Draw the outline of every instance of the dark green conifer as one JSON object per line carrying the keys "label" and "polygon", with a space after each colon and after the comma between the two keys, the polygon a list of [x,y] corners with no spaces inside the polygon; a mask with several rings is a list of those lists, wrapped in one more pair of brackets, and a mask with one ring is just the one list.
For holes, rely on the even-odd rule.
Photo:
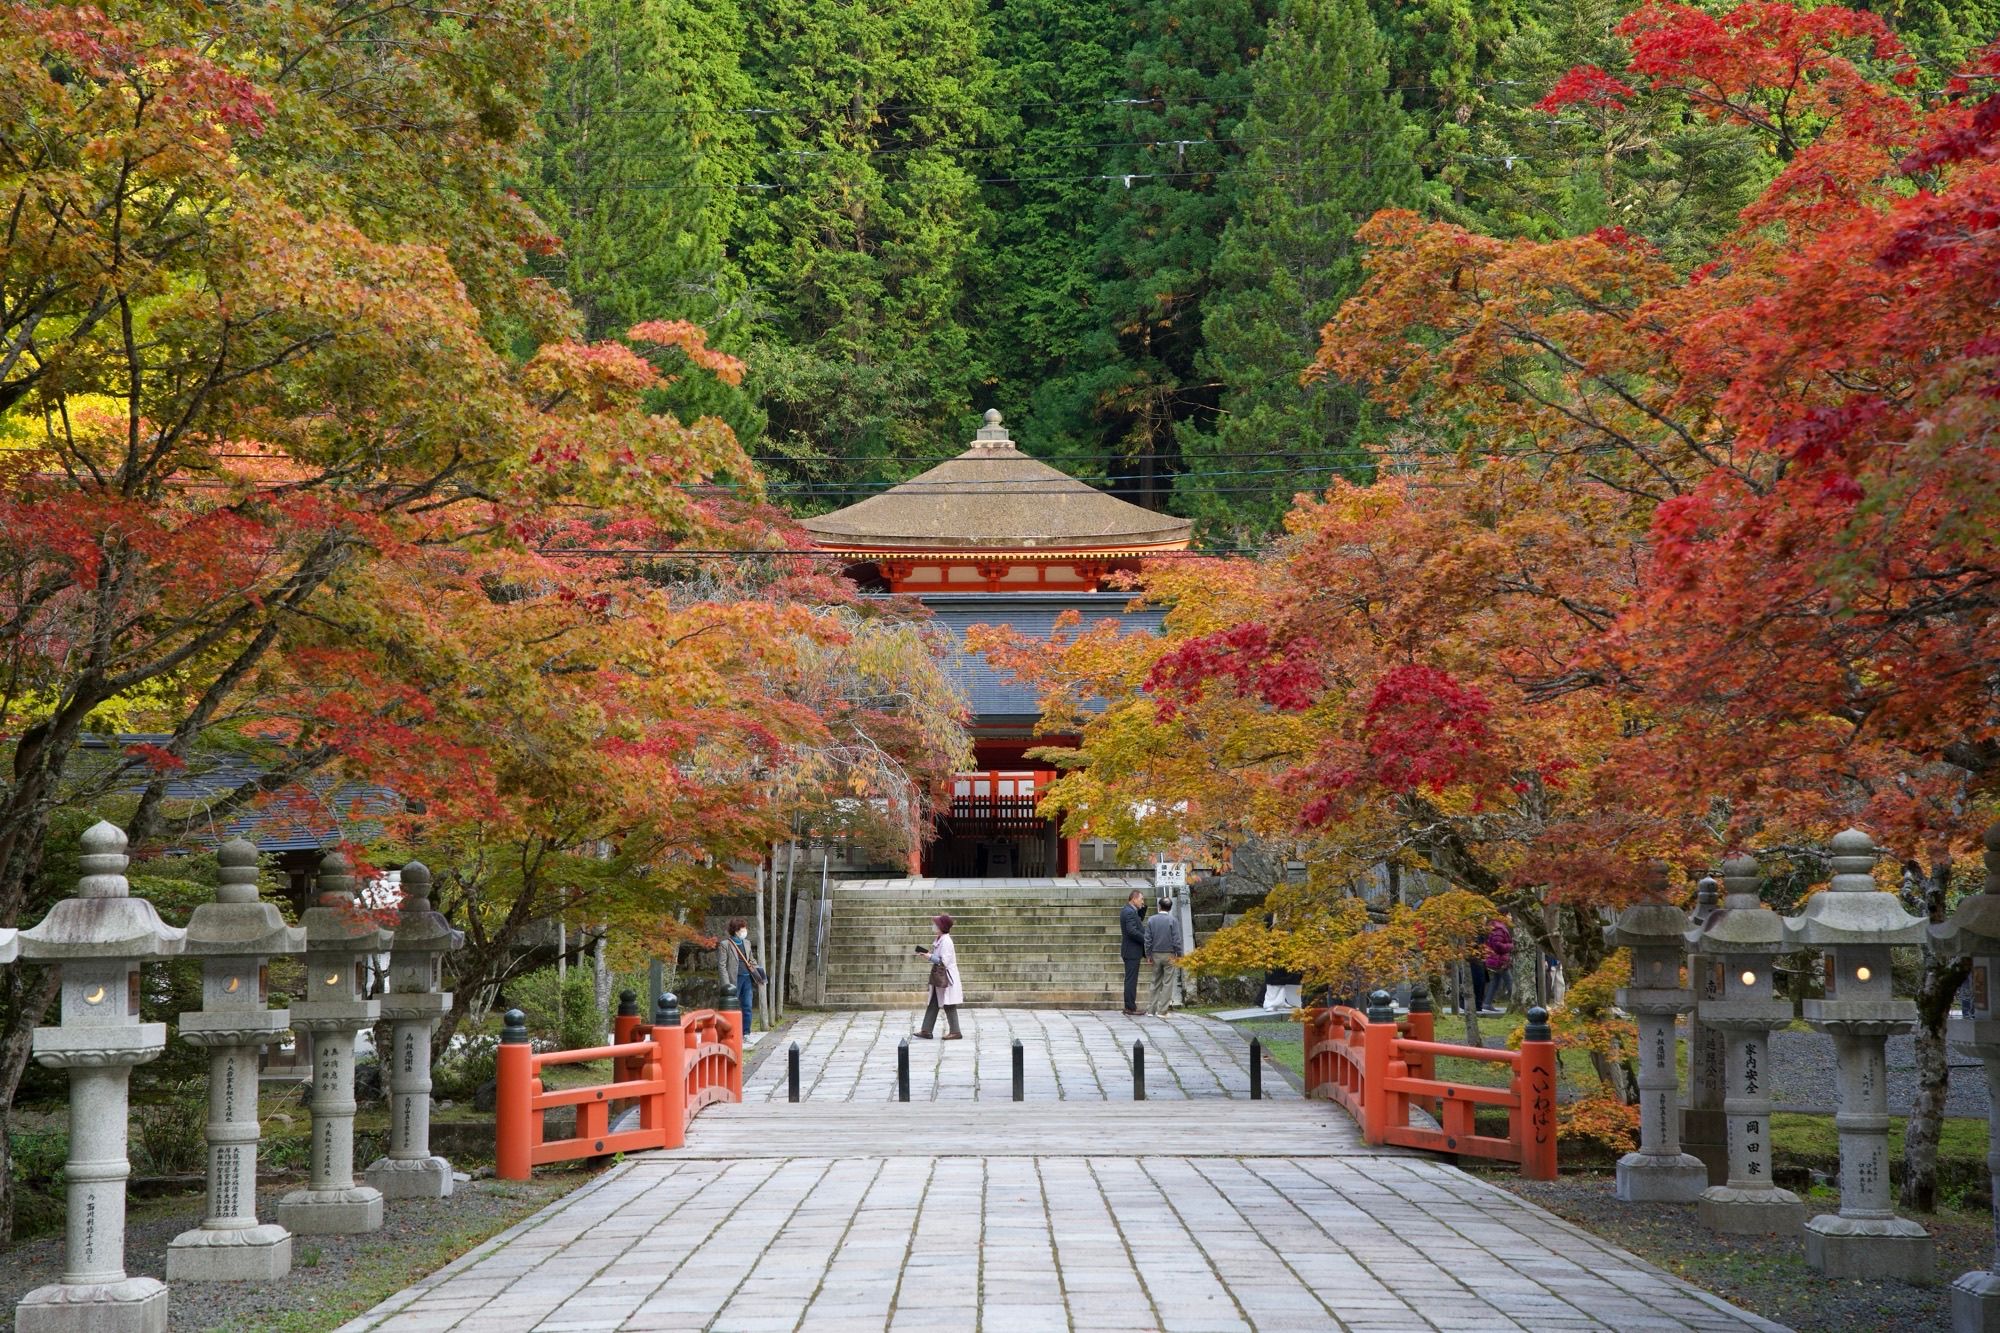
{"label": "dark green conifer", "polygon": [[1319,329],[1360,282],[1360,264],[1351,242],[1354,231],[1380,208],[1416,206],[1422,185],[1412,157],[1413,133],[1388,85],[1386,60],[1365,0],[1289,0],[1272,24],[1270,38],[1251,71],[1252,99],[1237,133],[1245,147],[1236,206],[1212,268],[1214,289],[1204,306],[1202,371],[1222,388],[1217,417],[1208,429],[1183,428],[1180,444],[1187,469],[1177,484],[1183,511],[1200,520],[1205,537],[1231,542],[1253,541],[1278,527],[1294,493],[1322,486],[1334,471],[1357,476],[1364,468],[1354,437],[1363,424],[1361,397],[1343,385],[1322,382],[1303,388],[1298,378],[1319,347]]}

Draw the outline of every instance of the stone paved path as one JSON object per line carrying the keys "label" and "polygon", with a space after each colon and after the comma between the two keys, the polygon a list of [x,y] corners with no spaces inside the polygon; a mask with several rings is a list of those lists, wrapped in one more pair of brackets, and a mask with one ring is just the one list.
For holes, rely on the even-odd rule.
{"label": "stone paved path", "polygon": [[[809,1100],[784,1103],[781,1058],[765,1060],[746,1106],[714,1108],[695,1121],[685,1153],[639,1155],[347,1326],[350,1333],[519,1333],[566,1330],[1097,1330],[1711,1330],[1776,1329],[1497,1188],[1432,1158],[1365,1147],[1343,1115],[1324,1103],[1234,1101],[1230,1035],[1201,1019],[1150,1023],[1148,1045],[1190,1053],[1175,1082],[1181,1098],[1133,1103],[1118,1052],[1121,1016],[996,1011],[983,1038],[931,1049],[932,1098],[907,1105],[881,1100],[872,1051],[907,1015],[831,1015],[796,1028],[803,1050],[820,1050]],[[1006,1035],[1032,1024],[1075,1045],[1046,1058],[1041,1102],[1006,1102]]]}

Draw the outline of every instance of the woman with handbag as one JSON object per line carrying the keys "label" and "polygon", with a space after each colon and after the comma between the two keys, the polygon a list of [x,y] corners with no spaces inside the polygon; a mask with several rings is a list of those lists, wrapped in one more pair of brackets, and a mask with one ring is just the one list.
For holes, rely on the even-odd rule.
{"label": "woman with handbag", "polygon": [[741,1013],[742,1035],[747,1039],[751,1031],[755,987],[765,982],[765,972],[755,961],[751,951],[747,923],[741,917],[729,919],[726,928],[727,933],[719,953],[723,987],[725,998],[733,990]]}
{"label": "woman with handbag", "polygon": [[939,1009],[943,1008],[948,1021],[949,1030],[942,1040],[962,1039],[957,1012],[963,997],[963,989],[957,971],[955,946],[950,934],[954,922],[949,915],[941,914],[932,920],[938,936],[928,950],[918,945],[916,952],[930,960],[930,997],[922,1028],[915,1035],[920,1038],[931,1038]]}

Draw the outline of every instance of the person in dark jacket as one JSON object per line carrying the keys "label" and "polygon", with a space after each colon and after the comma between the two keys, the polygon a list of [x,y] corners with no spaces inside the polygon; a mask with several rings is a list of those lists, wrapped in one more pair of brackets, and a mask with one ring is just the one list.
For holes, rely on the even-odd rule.
{"label": "person in dark jacket", "polygon": [[1146,958],[1152,969],[1150,1014],[1156,1017],[1165,1017],[1171,1005],[1174,991],[1174,972],[1184,951],[1180,924],[1173,914],[1174,900],[1163,896],[1158,903],[1158,912],[1145,923]]}
{"label": "person in dark jacket", "polygon": [[1120,954],[1124,967],[1123,1011],[1127,1016],[1137,1015],[1137,990],[1140,968],[1146,954],[1143,906],[1145,896],[1142,890],[1134,888],[1130,893],[1126,904],[1121,911],[1121,939]]}

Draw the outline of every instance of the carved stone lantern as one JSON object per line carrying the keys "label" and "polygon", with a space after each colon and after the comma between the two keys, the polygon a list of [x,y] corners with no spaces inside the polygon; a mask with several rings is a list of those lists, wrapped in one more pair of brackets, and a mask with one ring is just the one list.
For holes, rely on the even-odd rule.
{"label": "carved stone lantern", "polygon": [[292,1237],[282,1226],[256,1221],[257,1146],[259,1138],[259,1059],[262,1047],[278,1040],[291,1023],[288,1010],[268,1008],[268,956],[297,953],[305,947],[305,930],[287,926],[277,906],[258,900],[258,849],[246,840],[233,839],[218,849],[220,872],[215,902],[198,905],[189,920],[186,953],[204,958],[202,1010],[180,1014],[181,1039],[210,1051],[208,1211],[200,1227],[181,1234],[168,1245],[166,1270],[169,1282],[215,1280],[275,1280],[289,1273]]}
{"label": "carved stone lantern", "polygon": [[1881,892],[1870,873],[1880,853],[1867,834],[1851,828],[1835,836],[1831,844],[1834,874],[1830,888],[1811,897],[1798,918],[1787,923],[1797,945],[1825,950],[1824,998],[1805,1002],[1805,1019],[1814,1029],[1830,1034],[1835,1042],[1840,1103],[1835,1122],[1840,1141],[1841,1193],[1839,1214],[1814,1216],[1804,1227],[1808,1266],[1831,1276],[1929,1281],[1934,1264],[1932,1239],[1922,1225],[1895,1215],[1890,1198],[1885,1046],[1887,1036],[1912,1030],[1916,1017],[1915,1003],[1892,996],[1890,949],[1922,943],[1927,923],[1905,912],[1893,893]]}
{"label": "carved stone lantern", "polygon": [[125,833],[102,821],[83,833],[78,895],[58,902],[45,919],[17,936],[21,958],[60,967],[60,1022],[33,1031],[33,1056],[43,1066],[70,1071],[65,1263],[60,1281],[33,1290],[16,1307],[19,1333],[164,1333],[168,1322],[168,1289],[154,1278],[127,1276],[124,1263],[129,1083],[132,1067],[156,1058],[165,1049],[165,1024],[140,1022],[141,963],[181,953],[185,932],[162,923],[151,903],[129,896]]}
{"label": "carved stone lantern", "polygon": [[313,1035],[312,1141],[309,1186],[286,1194],[277,1205],[277,1220],[298,1235],[357,1234],[381,1228],[384,1198],[377,1189],[354,1181],[353,1123],[356,1110],[353,1054],[357,1032],[373,1026],[379,1015],[379,1001],[366,998],[369,956],[389,948],[392,932],[378,927],[354,899],[354,878],[348,861],[337,852],[324,857],[318,872],[319,903],[302,915],[306,936],[304,994],[291,1005],[292,1027]]}
{"label": "carved stone lantern", "polygon": [[391,1047],[382,1060],[392,1102],[389,1152],[368,1167],[364,1177],[387,1198],[445,1198],[453,1192],[453,1174],[449,1161],[430,1152],[432,1034],[450,1008],[453,996],[442,990],[442,955],[461,946],[464,938],[430,904],[432,873],[420,862],[410,862],[401,873],[403,901],[392,944],[389,988],[380,1009],[391,1028]]}
{"label": "carved stone lantern", "polygon": [[1617,991],[1617,1003],[1636,1017],[1639,1037],[1640,1147],[1617,1163],[1615,1193],[1620,1200],[1688,1202],[1698,1199],[1708,1184],[1705,1164],[1680,1150],[1679,1081],[1675,1026],[1677,1016],[1694,1007],[1694,993],[1682,980],[1689,920],[1683,909],[1666,902],[1668,867],[1657,860],[1648,867],[1647,900],[1625,909],[1605,934],[1607,946],[1631,950],[1631,985]]}
{"label": "carved stone lantern", "polygon": [[[1971,1017],[1952,1020],[1950,1036],[1955,1049],[1977,1056],[1984,1065],[1989,1091],[1989,1168],[1996,1194],[2000,1194],[2000,822],[1988,827],[1984,839],[1985,882],[1983,892],[1963,898],[1947,923],[1928,927],[1941,955],[1970,959]],[[2000,1210],[1995,1213],[1995,1246],[1988,1269],[1965,1272],[1953,1282],[1950,1294],[1954,1333],[2000,1333]]]}
{"label": "carved stone lantern", "polygon": [[1799,1197],[1771,1183],[1770,1084],[1769,1033],[1790,1023],[1791,1005],[1773,994],[1774,959],[1791,949],[1783,918],[1760,902],[1761,875],[1754,857],[1740,856],[1727,859],[1722,866],[1726,897],[1690,940],[1707,975],[1697,978],[1701,1023],[1717,1033],[1724,1050],[1724,1109],[1729,1166],[1727,1183],[1708,1187],[1697,1200],[1698,1215],[1709,1227],[1730,1234],[1791,1233],[1803,1222],[1804,1210]]}
{"label": "carved stone lantern", "polygon": [[[1689,954],[1689,981],[1698,1005],[1687,1017],[1688,1082],[1681,1117],[1681,1147],[1706,1165],[1709,1184],[1726,1184],[1728,1173],[1725,1120],[1723,1108],[1726,1051],[1720,1034],[1700,1022],[1700,1004],[1720,998],[1719,974]],[[1698,930],[1719,907],[1719,885],[1713,877],[1704,876],[1698,884],[1690,938],[1698,938]]]}

